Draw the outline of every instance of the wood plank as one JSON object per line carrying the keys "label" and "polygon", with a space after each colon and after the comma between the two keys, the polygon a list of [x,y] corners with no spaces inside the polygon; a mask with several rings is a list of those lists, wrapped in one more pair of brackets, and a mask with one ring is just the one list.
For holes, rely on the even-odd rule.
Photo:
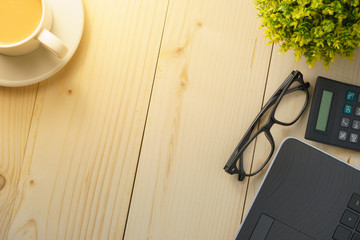
{"label": "wood plank", "polygon": [[[291,71],[297,69],[301,71],[304,76],[304,81],[310,82],[310,96],[312,96],[317,76],[321,76],[353,84],[360,85],[360,51],[358,50],[354,61],[350,62],[349,60],[338,58],[335,62],[331,64],[328,71],[320,64],[310,70],[303,57],[298,63],[291,51],[285,54],[278,54],[278,47],[276,47],[273,54],[270,68],[269,77],[266,89],[265,97],[266,101]],[[349,162],[355,166],[360,167],[360,153],[312,141],[306,140],[304,138],[311,102],[310,102],[307,110],[297,123],[288,127],[274,126],[272,130],[277,149],[283,139],[289,136],[297,137],[329,153],[338,158]],[[245,209],[245,212],[247,212],[260,185],[266,171],[263,171],[256,176],[251,178],[248,191]],[[263,142],[259,142],[255,151],[255,155],[259,152],[261,154]],[[257,157],[255,156],[255,160],[254,167],[259,166],[260,162],[256,161]],[[294,106],[289,106],[289,111],[295,108]]]}
{"label": "wood plank", "polygon": [[258,22],[252,1],[205,1],[175,0],[170,2],[168,17],[166,22],[159,63],[157,69],[151,103],[129,216],[125,239],[229,239],[233,238],[240,223],[247,184],[237,182],[237,177],[225,174],[223,167],[242,134],[260,109],[264,90],[271,49],[262,36],[261,31],[257,31]]}
{"label": "wood plank", "polygon": [[101,1],[85,0],[85,26],[83,38],[76,54],[67,66],[50,80],[41,83],[34,113],[34,120],[31,126],[29,142],[27,146],[19,191],[12,223],[9,235],[10,239],[122,239],[145,121],[168,3],[167,0],[136,1],[116,0]]}
{"label": "wood plank", "polygon": [[16,197],[21,170],[23,163],[25,148],[29,131],[38,84],[36,84],[28,87],[16,88],[8,88],[0,87],[0,124],[1,128],[0,135],[0,227],[0,239],[7,239],[7,235],[10,227],[11,217],[13,210],[14,202]]}

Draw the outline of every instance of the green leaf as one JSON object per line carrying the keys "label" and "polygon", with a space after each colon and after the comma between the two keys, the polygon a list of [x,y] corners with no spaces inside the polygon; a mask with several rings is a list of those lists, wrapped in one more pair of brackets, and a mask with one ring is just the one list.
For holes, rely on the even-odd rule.
{"label": "green leaf", "polygon": [[338,56],[345,57],[349,59],[354,56],[354,52],[360,45],[360,11],[359,0],[254,0],[255,6],[258,11],[258,15],[261,20],[261,27],[265,28],[265,37],[269,39],[269,43],[276,43],[280,45],[282,53],[293,49],[297,60],[304,56],[307,60],[310,67],[315,66],[319,61],[327,68],[332,61]]}

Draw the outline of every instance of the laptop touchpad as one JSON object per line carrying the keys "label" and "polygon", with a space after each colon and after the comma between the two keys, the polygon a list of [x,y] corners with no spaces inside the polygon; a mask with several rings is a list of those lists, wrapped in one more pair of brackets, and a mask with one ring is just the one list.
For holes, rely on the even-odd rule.
{"label": "laptop touchpad", "polygon": [[303,233],[272,218],[264,214],[262,214],[254,230],[250,239],[251,240],[314,240],[314,239]]}

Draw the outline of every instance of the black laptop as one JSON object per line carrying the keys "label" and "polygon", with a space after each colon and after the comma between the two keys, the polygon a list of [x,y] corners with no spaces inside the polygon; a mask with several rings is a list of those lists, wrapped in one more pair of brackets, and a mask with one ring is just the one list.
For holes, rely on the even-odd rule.
{"label": "black laptop", "polygon": [[235,239],[240,240],[329,240],[333,239],[340,240],[360,240],[360,171],[348,164],[295,138],[287,138],[281,145],[270,166],[249,211],[246,216]]}

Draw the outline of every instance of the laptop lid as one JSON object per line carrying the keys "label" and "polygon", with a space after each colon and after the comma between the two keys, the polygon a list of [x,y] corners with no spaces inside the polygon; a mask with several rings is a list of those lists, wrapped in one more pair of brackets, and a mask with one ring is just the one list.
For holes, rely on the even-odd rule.
{"label": "laptop lid", "polygon": [[[240,240],[281,240],[344,239],[349,240],[356,237],[358,233],[360,217],[356,219],[355,215],[360,216],[360,197],[360,171],[348,164],[339,160],[320,150],[295,138],[287,138],[281,144],[267,172],[249,211],[246,216],[235,239]],[[349,212],[354,215],[345,215]],[[352,222],[349,227],[349,221]]]}

